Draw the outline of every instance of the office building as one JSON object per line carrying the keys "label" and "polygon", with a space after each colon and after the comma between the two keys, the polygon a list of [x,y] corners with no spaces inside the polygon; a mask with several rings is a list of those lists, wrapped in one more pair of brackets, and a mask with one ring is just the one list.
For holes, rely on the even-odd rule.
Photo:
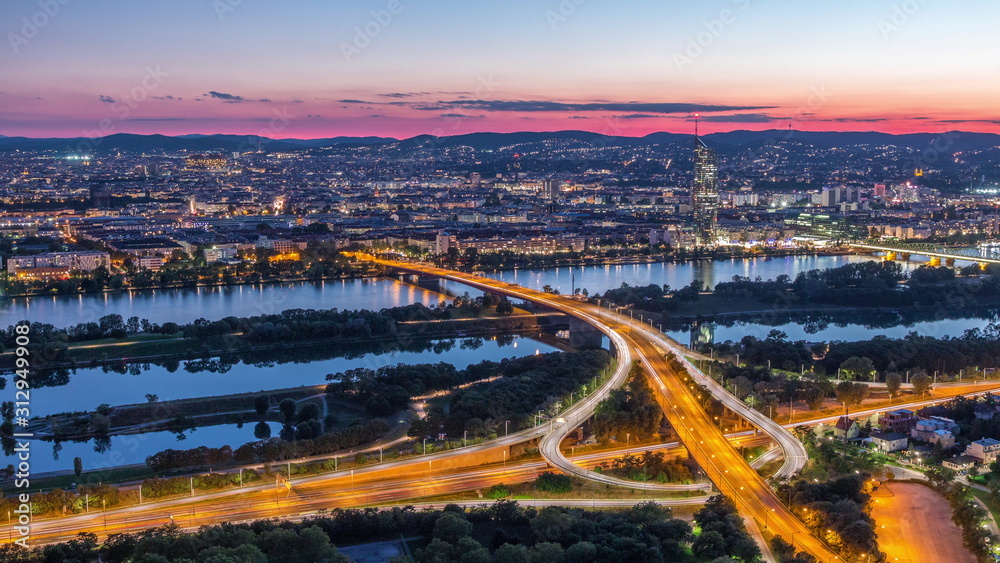
{"label": "office building", "polygon": [[716,239],[719,198],[717,185],[718,167],[715,151],[704,144],[701,138],[696,135],[695,142],[694,179],[692,191],[693,220],[697,246],[714,246]]}

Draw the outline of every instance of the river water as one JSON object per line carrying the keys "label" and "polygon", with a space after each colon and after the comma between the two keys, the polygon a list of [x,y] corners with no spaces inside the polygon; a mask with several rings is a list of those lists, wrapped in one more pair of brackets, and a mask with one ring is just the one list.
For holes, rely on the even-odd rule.
{"label": "river water", "polygon": [[[235,363],[226,372],[194,371],[195,362],[181,362],[180,368],[172,372],[161,366],[149,365],[137,375],[122,374],[100,368],[78,369],[70,373],[68,384],[33,389],[31,397],[32,415],[43,416],[66,412],[91,411],[101,403],[121,405],[145,402],[145,393],[156,394],[161,401],[316,385],[318,394],[322,394],[326,375],[361,367],[375,369],[385,365],[448,362],[461,369],[484,360],[498,361],[503,359],[557,351],[552,346],[527,338],[517,336],[502,339],[474,338],[453,341],[437,341],[438,346],[423,352],[397,351],[367,354],[349,358],[340,357],[305,363],[251,364]],[[185,434],[186,440],[171,432],[154,432],[138,435],[112,437],[109,449],[101,452],[95,451],[95,442],[64,442],[56,460],[52,454],[53,443],[34,441],[31,471],[37,473],[71,469],[73,457],[81,457],[86,468],[102,467],[143,463],[146,457],[168,448],[187,449],[200,446],[217,447],[227,444],[235,448],[253,440],[253,422],[240,428],[230,425],[204,427]],[[14,456],[0,456],[0,467],[15,462]],[[279,427],[275,426],[271,435],[277,435]]]}

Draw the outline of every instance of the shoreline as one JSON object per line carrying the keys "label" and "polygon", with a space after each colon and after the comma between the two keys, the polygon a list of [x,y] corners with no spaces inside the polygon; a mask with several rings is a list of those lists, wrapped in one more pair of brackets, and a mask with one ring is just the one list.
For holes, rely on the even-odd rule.
{"label": "shoreline", "polygon": [[[650,256],[640,256],[617,258],[583,258],[558,264],[550,264],[537,267],[527,266],[512,266],[490,269],[489,272],[503,272],[527,269],[552,269],[573,267],[683,263],[701,261],[717,261],[783,258],[798,256],[813,256],[822,257],[864,255],[850,250],[822,251],[811,250],[807,251],[792,251],[769,254],[738,255],[730,253],[723,256],[717,256],[696,254],[691,256],[659,255],[655,258]],[[77,291],[73,292],[25,293],[0,295],[0,303],[40,297],[83,296],[95,295],[125,294],[133,292],[141,292],[175,290],[194,290],[206,288],[218,288],[273,285],[286,283],[299,284],[317,282],[378,279],[387,276],[365,273],[353,276],[349,275],[327,276],[316,278],[301,277],[228,283],[199,283],[192,285],[178,285],[141,287],[128,287],[91,292]]]}

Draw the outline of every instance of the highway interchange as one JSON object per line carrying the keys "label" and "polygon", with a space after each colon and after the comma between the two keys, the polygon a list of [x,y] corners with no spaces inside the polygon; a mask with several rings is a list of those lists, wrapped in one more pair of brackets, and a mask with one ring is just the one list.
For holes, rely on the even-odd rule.
{"label": "highway interchange", "polygon": [[[356,256],[403,272],[439,277],[483,290],[530,302],[570,315],[602,331],[610,340],[618,362],[613,374],[594,392],[574,404],[548,423],[469,447],[345,471],[293,479],[291,486],[271,483],[146,503],[139,506],[34,521],[31,540],[34,545],[68,540],[85,530],[103,535],[174,523],[187,530],[210,524],[274,517],[297,518],[340,507],[410,503],[406,501],[471,490],[483,491],[500,482],[527,482],[551,466],[584,479],[641,490],[636,499],[607,501],[633,503],[647,497],[675,496],[663,502],[678,505],[702,503],[712,484],[735,501],[752,534],[760,540],[762,529],[780,536],[822,561],[835,561],[836,555],[782,504],[767,483],[733,446],[732,439],[752,440],[753,445],[773,441],[779,446],[755,464],[782,456],[783,464],[775,476],[784,479],[797,473],[807,461],[804,447],[787,429],[742,403],[714,380],[697,370],[666,337],[646,324],[589,303],[476,276],[425,265],[382,260],[360,255]],[[622,455],[622,450],[581,455],[569,460],[560,447],[567,434],[592,415],[596,407],[611,391],[624,383],[635,361],[643,366],[668,421],[679,433],[684,446],[707,475],[711,483],[677,484],[643,483],[620,479],[589,470],[596,464]],[[764,436],[725,435],[695,397],[695,384],[708,390],[718,400],[758,428]],[[507,461],[509,446],[537,439],[543,460]],[[973,384],[948,388],[949,395],[988,393],[995,385]],[[478,454],[496,458],[488,465],[450,467],[463,457]],[[942,400],[938,397],[894,406],[912,408]],[[663,444],[656,448],[681,452],[677,444]],[[816,424],[815,420],[798,420],[793,426]],[[670,359],[683,365],[679,371],[670,365]],[[585,504],[604,505],[604,501],[578,501]]]}

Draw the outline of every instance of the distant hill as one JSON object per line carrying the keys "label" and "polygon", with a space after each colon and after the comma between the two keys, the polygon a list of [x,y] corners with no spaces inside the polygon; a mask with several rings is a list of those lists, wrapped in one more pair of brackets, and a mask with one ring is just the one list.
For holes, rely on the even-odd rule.
{"label": "distant hill", "polygon": [[[544,152],[547,148],[640,147],[662,146],[685,142],[692,137],[687,134],[659,132],[640,137],[606,135],[584,131],[568,130],[551,132],[479,133],[438,137],[430,135],[420,135],[403,140],[386,137],[352,137],[342,136],[319,139],[275,139],[236,135],[183,135],[179,136],[116,134],[97,139],[79,138],[33,138],[0,136],[0,152],[19,150],[74,153],[82,151],[104,153],[116,151],[137,152],[196,152],[253,150],[260,146],[267,151],[289,151],[350,145],[357,146],[370,146],[394,155],[468,147],[476,151]],[[723,150],[736,150],[784,141],[823,148],[834,146],[896,146],[919,150],[934,148],[947,152],[982,149],[1000,146],[1000,135],[988,133],[953,132],[943,133],[921,133],[897,135],[878,132],[815,132],[780,130],[751,131],[739,130],[703,135],[706,142]]]}
{"label": "distant hill", "polygon": [[108,153],[120,150],[128,152],[166,152],[189,151],[194,152],[255,150],[259,145],[267,151],[292,150],[348,144],[366,145],[393,142],[397,139],[373,137],[337,137],[325,139],[272,139],[255,136],[227,135],[189,135],[175,136],[126,134],[122,133],[99,138],[46,138],[0,137],[0,153],[18,150]]}
{"label": "distant hill", "polygon": [[867,146],[889,145],[919,149],[931,146],[950,151],[988,148],[1000,145],[1000,135],[989,133],[979,133],[955,131],[940,133],[893,134],[878,132],[820,132],[777,130],[754,131],[741,130],[721,133],[713,133],[704,136],[707,140],[729,145],[744,146],[785,139],[822,146]]}

